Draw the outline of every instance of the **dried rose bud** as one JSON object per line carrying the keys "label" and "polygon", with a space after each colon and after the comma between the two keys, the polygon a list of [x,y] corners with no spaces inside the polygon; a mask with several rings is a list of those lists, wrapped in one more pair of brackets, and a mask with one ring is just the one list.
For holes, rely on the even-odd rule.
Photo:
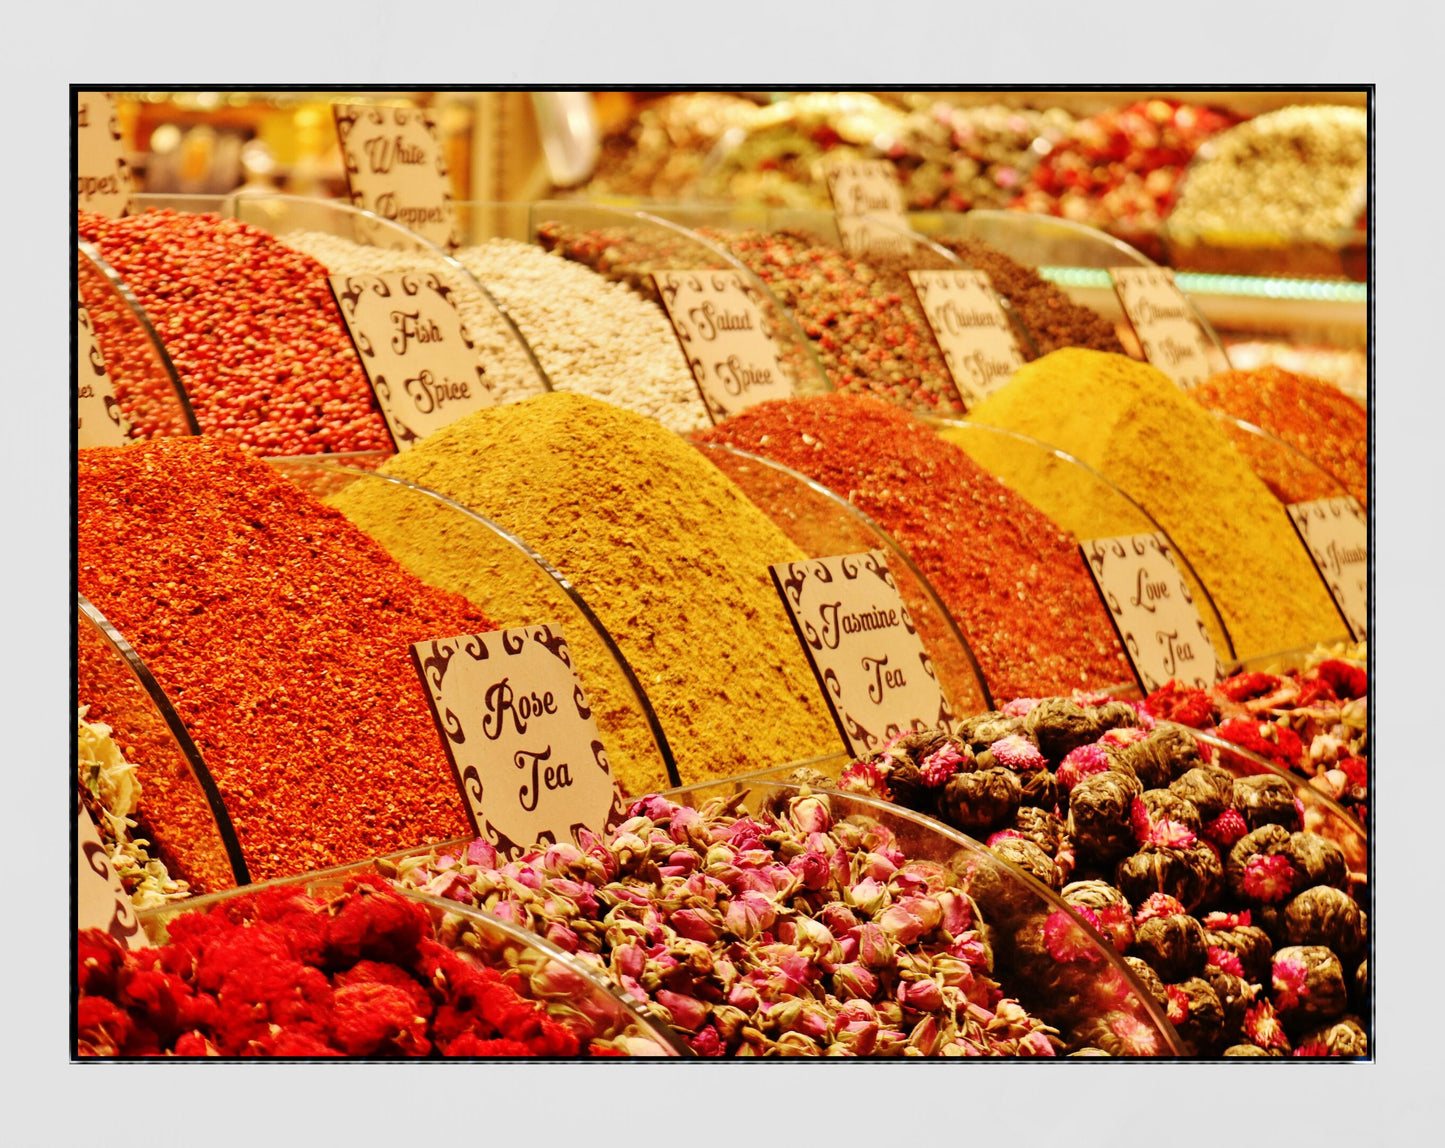
{"label": "dried rose bud", "polygon": [[706,1022],[710,1008],[706,1003],[688,995],[676,993],[660,988],[655,995],[655,999],[669,1012],[671,1024],[688,1032],[695,1032]]}
{"label": "dried rose bud", "polygon": [[826,832],[831,828],[833,821],[830,808],[825,798],[813,796],[801,796],[791,799],[788,806],[788,818],[796,828],[805,833]]}

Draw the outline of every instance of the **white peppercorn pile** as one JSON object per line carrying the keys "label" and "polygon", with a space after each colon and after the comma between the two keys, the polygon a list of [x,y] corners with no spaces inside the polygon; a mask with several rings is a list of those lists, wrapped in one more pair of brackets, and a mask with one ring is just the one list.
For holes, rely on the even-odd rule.
{"label": "white peppercorn pile", "polygon": [[528,244],[501,238],[457,252],[457,258],[495,295],[527,339],[556,390],[586,394],[652,418],[675,432],[685,433],[711,425],[667,316],[657,304],[581,265]]}

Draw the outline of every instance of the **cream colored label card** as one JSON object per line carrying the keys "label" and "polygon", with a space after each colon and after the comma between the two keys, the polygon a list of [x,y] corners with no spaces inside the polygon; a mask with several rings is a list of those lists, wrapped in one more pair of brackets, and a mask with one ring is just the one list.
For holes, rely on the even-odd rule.
{"label": "cream colored label card", "polygon": [[1194,308],[1176,284],[1171,269],[1159,267],[1120,267],[1108,269],[1120,304],[1141,345],[1149,363],[1162,371],[1185,390],[1203,383],[1213,372],[1210,343],[1199,323]]}
{"label": "cream colored label card", "polygon": [[122,446],[131,440],[131,426],[120,410],[101,350],[96,340],[88,310],[82,305],[78,309],[77,335],[78,343],[76,388],[77,406],[78,446],[82,448],[97,446]]}
{"label": "cream colored label card", "polygon": [[77,131],[77,201],[79,210],[98,212],[110,218],[117,218],[130,213],[135,180],[126,157],[115,101],[108,92],[83,91],[77,93],[76,127]]}
{"label": "cream colored label card", "polygon": [[908,275],[966,409],[971,407],[1008,381],[1025,360],[1012,327],[986,272],[970,270],[909,271]]}
{"label": "cream colored label card", "polygon": [[1355,641],[1364,641],[1368,639],[1369,590],[1368,585],[1369,561],[1367,516],[1363,507],[1351,496],[1294,503],[1286,509]]}
{"label": "cream colored label card", "polygon": [[333,104],[332,108],[352,204],[410,229],[448,251],[462,242],[454,210],[450,178],[435,122],[427,111],[409,107]]}
{"label": "cream colored label card", "polygon": [[139,923],[134,906],[110,860],[92,818],[82,804],[78,812],[76,928],[80,929],[95,928],[107,933],[127,948],[138,949],[146,947],[148,942]]}

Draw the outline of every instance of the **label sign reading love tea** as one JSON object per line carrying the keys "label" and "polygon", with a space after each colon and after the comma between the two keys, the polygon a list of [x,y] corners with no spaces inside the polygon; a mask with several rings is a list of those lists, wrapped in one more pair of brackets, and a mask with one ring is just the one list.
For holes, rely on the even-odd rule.
{"label": "label sign reading love tea", "polygon": [[128,949],[141,949],[148,944],[137,917],[134,906],[109,858],[92,818],[82,804],[78,812],[76,890],[76,927],[80,929],[95,928],[107,933]]}
{"label": "label sign reading love tea", "polygon": [[434,121],[426,111],[408,107],[332,104],[332,109],[352,204],[400,224],[450,251],[461,242],[452,200],[451,183]]}
{"label": "label sign reading love tea", "polygon": [[1354,498],[1346,496],[1295,503],[1286,507],[1290,518],[1313,560],[1353,638],[1357,641],[1367,641],[1369,593],[1368,588],[1368,528],[1365,510]]}
{"label": "label sign reading love tea", "polygon": [[907,272],[966,410],[1008,381],[1025,361],[1012,327],[986,272],[969,270],[913,271]]}
{"label": "label sign reading love tea", "polygon": [[471,412],[495,404],[473,341],[459,315],[451,288],[432,271],[418,271],[380,275],[330,276],[330,286],[398,451],[409,450],[414,443]]}
{"label": "label sign reading love tea", "polygon": [[1141,686],[1147,694],[1173,679],[1193,688],[1205,688],[1223,677],[1223,669],[1188,586],[1162,533],[1143,533],[1085,541],[1079,549]]}
{"label": "label sign reading love tea", "polygon": [[79,210],[97,212],[111,218],[118,218],[130,213],[135,180],[126,157],[114,98],[107,92],[77,92],[76,130],[77,156],[77,205]]}
{"label": "label sign reading love tea", "polygon": [[77,408],[78,446],[82,448],[97,446],[123,446],[131,440],[131,427],[120,410],[101,350],[96,340],[87,309],[82,304],[78,309],[77,335],[78,341],[76,386]]}
{"label": "label sign reading love tea", "polygon": [[601,834],[623,819],[625,808],[587,699],[560,628],[543,624],[411,644],[411,655],[474,830],[510,861],[535,844],[573,841],[582,828]]}
{"label": "label sign reading love tea", "polygon": [[1116,294],[1149,362],[1186,390],[1203,383],[1213,372],[1210,357],[1210,344],[1188,299],[1178,287],[1170,269],[1157,267],[1122,267],[1109,269]]}
{"label": "label sign reading love tea", "polygon": [[866,552],[769,566],[770,574],[848,750],[856,756],[878,750],[887,740],[903,731],[936,728],[950,729],[955,716],[881,551]]}
{"label": "label sign reading love tea", "polygon": [[666,270],[652,273],[663,304],[713,424],[746,408],[768,400],[790,397],[794,392],[791,380],[784,370],[780,349],[766,330],[756,288],[734,271]]}
{"label": "label sign reading love tea", "polygon": [[905,254],[912,250],[913,242],[894,228],[909,229],[895,167],[887,160],[863,160],[841,159],[825,163],[824,173],[843,248],[851,254],[886,253]]}

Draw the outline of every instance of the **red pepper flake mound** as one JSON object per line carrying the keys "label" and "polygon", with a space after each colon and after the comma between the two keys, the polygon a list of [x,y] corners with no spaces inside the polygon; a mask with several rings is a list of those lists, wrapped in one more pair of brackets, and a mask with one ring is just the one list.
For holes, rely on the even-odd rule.
{"label": "red pepper flake mound", "polygon": [[836,394],[761,403],[696,436],[701,441],[723,442],[787,465],[842,495],[886,529],[926,574],[962,629],[997,699],[1054,694],[1115,684],[1130,679],[1129,667],[1071,536],[974,462],[961,448],[944,441],[910,415],[875,399]]}
{"label": "red pepper flake mound", "polygon": [[239,836],[253,879],[264,881],[467,833],[462,807],[407,649],[411,641],[494,628],[460,596],[432,589],[410,574],[338,512],[327,508],[230,443],[203,437],[159,440],[120,448],[92,448],[78,458],[78,588],[126,635],[175,705],[217,781]]}
{"label": "red pepper flake mound", "polygon": [[116,219],[80,212],[79,236],[94,244],[128,284],[150,317],[184,385],[203,433],[229,438],[262,456],[391,449],[391,441],[326,280],[328,270],[314,259],[288,248],[260,229],[233,219],[163,210]]}

